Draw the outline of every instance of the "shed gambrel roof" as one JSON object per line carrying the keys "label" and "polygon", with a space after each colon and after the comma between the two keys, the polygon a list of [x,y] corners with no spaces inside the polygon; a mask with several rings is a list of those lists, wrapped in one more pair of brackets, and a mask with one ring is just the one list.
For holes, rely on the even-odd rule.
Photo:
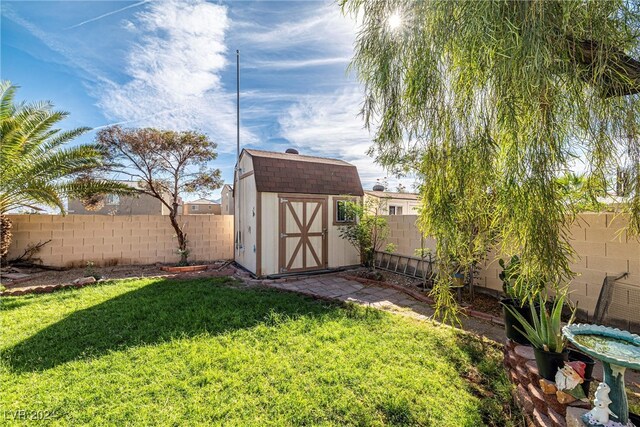
{"label": "shed gambrel roof", "polygon": [[296,154],[282,153],[250,149],[243,150],[252,157],[257,192],[269,192],[360,196],[364,194],[356,166],[341,160]]}

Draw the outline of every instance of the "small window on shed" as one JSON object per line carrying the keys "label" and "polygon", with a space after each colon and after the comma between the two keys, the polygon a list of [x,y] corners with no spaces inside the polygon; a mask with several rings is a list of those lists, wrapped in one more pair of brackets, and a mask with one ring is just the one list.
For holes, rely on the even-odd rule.
{"label": "small window on shed", "polygon": [[348,212],[348,203],[352,200],[344,199],[339,199],[334,203],[336,203],[335,208],[335,218],[334,222],[337,224],[351,223],[354,220],[352,215]]}
{"label": "small window on shed", "polygon": [[198,205],[191,205],[191,210],[193,211],[197,211],[198,209]]}

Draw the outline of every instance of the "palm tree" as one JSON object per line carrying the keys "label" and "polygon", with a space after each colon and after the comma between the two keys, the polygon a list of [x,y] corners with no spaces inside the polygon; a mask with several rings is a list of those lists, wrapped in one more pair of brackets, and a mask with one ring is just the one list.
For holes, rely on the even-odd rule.
{"label": "palm tree", "polygon": [[11,237],[10,231],[11,222],[4,214],[16,209],[23,208],[38,209],[38,205],[59,209],[62,214],[66,213],[64,202],[65,197],[86,197],[90,195],[112,193],[122,194],[132,191],[119,183],[93,177],[94,173],[104,167],[103,160],[103,153],[97,145],[78,145],[70,148],[63,145],[89,130],[85,127],[64,131],[53,127],[68,115],[68,112],[55,111],[51,102],[19,103],[14,102],[17,87],[4,80],[0,85],[0,222],[2,237],[0,248],[0,256],[4,258],[7,253]]}

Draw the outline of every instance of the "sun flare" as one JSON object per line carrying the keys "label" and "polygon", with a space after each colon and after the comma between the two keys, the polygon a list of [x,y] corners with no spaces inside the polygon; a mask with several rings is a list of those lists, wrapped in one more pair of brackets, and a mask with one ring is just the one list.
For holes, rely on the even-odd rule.
{"label": "sun flare", "polygon": [[399,12],[397,11],[388,17],[388,25],[391,30],[394,31],[398,30],[402,25],[402,18]]}

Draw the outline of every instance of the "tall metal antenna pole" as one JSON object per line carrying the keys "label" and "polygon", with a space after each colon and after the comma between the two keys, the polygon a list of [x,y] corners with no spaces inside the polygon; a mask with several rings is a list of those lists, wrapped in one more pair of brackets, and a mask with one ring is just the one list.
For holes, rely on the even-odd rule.
{"label": "tall metal antenna pole", "polygon": [[242,248],[242,224],[241,220],[242,216],[241,203],[241,197],[239,196],[240,184],[240,167],[239,163],[240,151],[240,82],[239,55],[239,50],[236,50],[236,55],[237,71],[236,75],[237,81],[237,107],[236,111],[237,115],[237,152],[234,182],[234,203],[235,207],[234,216],[234,231],[235,249],[238,253]]}
{"label": "tall metal antenna pole", "polygon": [[240,79],[239,56],[239,50],[236,50],[237,58],[237,162],[239,162],[240,148]]}

